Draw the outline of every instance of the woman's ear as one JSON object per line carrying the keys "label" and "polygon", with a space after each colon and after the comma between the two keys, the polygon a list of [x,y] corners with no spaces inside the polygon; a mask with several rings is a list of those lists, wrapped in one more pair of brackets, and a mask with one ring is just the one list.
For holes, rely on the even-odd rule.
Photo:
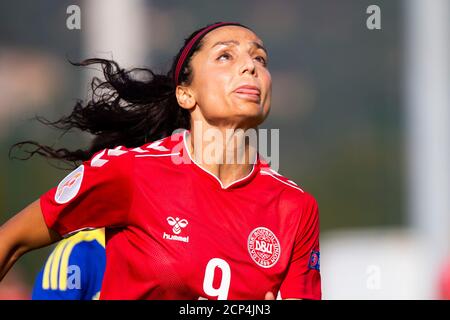
{"label": "woman's ear", "polygon": [[191,89],[191,88],[184,86],[178,85],[176,88],[176,96],[178,103],[182,108],[187,109],[191,109],[196,105],[196,101],[193,93]]}

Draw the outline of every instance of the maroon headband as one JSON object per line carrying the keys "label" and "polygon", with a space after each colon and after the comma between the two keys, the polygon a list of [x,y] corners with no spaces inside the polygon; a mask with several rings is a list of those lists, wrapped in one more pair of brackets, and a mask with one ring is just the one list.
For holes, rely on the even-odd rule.
{"label": "maroon headband", "polygon": [[247,28],[239,23],[233,22],[218,22],[206,27],[200,31],[187,43],[183,49],[181,54],[177,62],[174,76],[175,86],[179,84],[179,75],[186,61],[186,59],[190,54],[192,50],[199,41],[209,32],[219,27],[230,25],[236,25],[241,26]]}

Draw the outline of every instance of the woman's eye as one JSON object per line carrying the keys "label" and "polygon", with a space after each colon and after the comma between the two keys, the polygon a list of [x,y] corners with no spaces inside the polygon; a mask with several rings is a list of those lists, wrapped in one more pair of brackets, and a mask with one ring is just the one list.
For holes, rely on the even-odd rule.
{"label": "woman's eye", "polygon": [[218,60],[224,60],[221,58],[225,58],[225,60],[227,60],[231,58],[231,55],[227,53],[225,53],[221,54],[218,58]]}
{"label": "woman's eye", "polygon": [[267,62],[265,58],[261,56],[257,56],[255,59],[260,62],[265,66],[267,65]]}

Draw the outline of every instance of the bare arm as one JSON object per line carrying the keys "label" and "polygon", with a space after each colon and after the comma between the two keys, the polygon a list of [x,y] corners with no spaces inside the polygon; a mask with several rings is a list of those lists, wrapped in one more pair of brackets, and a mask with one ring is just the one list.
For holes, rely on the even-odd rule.
{"label": "bare arm", "polygon": [[61,239],[61,237],[54,231],[48,228],[44,220],[40,205],[39,199],[29,205],[10,219],[4,225],[0,226],[0,281],[17,260],[25,253],[31,250],[46,246]]}

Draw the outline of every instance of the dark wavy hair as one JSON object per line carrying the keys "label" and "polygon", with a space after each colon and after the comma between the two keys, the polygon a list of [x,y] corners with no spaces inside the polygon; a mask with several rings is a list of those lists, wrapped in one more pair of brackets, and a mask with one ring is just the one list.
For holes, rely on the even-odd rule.
{"label": "dark wavy hair", "polygon": [[[29,140],[16,143],[10,147],[9,153],[10,159],[13,150],[17,148],[21,149],[25,146],[30,146],[31,150],[24,150],[25,156],[16,159],[26,160],[36,154],[51,159],[56,159],[71,163],[76,166],[79,161],[85,161],[89,159],[97,152],[105,148],[113,148],[120,145],[130,148],[140,146],[148,142],[160,139],[171,135],[176,128],[190,129],[190,113],[178,105],[175,93],[175,86],[173,76],[176,65],[185,45],[198,33],[206,27],[201,27],[184,40],[184,44],[173,60],[170,70],[165,74],[157,74],[146,68],[135,68],[128,70],[123,69],[113,60],[94,58],[75,63],[69,61],[72,65],[83,66],[100,65],[104,76],[104,81],[95,76],[91,82],[91,97],[86,103],[78,99],[71,114],[53,122],[41,117],[34,117],[40,122],[64,131],[61,137],[70,130],[74,128],[91,133],[94,137],[89,147],[85,150],[80,149],[71,151],[65,148],[56,149],[52,146],[43,145],[37,142]],[[203,46],[203,41],[199,41],[186,59],[185,67],[180,71],[179,82],[186,85],[191,83],[193,74],[190,62],[193,56]]]}

